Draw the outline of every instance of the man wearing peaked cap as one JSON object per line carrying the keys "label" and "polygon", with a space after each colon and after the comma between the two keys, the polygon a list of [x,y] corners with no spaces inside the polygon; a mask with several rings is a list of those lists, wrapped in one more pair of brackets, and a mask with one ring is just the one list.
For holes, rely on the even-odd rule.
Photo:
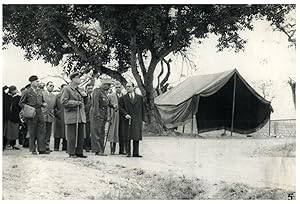
{"label": "man wearing peaked cap", "polygon": [[92,153],[93,152],[98,156],[108,156],[104,153],[105,149],[105,125],[108,119],[108,107],[110,107],[114,108],[114,107],[110,102],[106,92],[108,91],[112,82],[110,79],[102,79],[101,82],[101,87],[94,90],[92,98],[92,105],[90,110],[91,144]]}
{"label": "man wearing peaked cap", "polygon": [[87,158],[83,154],[83,149],[85,134],[86,115],[85,113],[83,97],[82,96],[78,89],[78,85],[82,82],[80,78],[81,74],[79,72],[75,72],[70,75],[71,82],[70,85],[65,87],[62,93],[61,102],[64,107],[64,119],[66,126],[67,150],[67,152],[71,158],[81,157],[82,158]]}

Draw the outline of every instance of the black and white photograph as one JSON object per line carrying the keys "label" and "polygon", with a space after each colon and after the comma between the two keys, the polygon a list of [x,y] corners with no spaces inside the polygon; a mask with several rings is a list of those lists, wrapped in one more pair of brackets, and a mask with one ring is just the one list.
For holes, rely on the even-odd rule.
{"label": "black and white photograph", "polygon": [[1,72],[2,88],[2,200],[119,200],[296,200],[296,4],[282,2],[258,4],[248,2],[215,4],[176,2],[154,4],[144,2],[109,4],[113,2],[75,2],[46,4],[26,2],[18,5],[8,1],[1,4],[2,36]]}

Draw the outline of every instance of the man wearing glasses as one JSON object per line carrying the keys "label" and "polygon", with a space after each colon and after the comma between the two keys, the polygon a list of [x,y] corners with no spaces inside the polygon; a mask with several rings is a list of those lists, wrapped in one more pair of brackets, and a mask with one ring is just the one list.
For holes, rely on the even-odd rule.
{"label": "man wearing glasses", "polygon": [[53,150],[50,150],[50,139],[52,131],[52,125],[54,121],[54,109],[56,102],[56,95],[55,95],[52,93],[54,89],[54,85],[52,81],[49,81],[46,85],[46,91],[43,92],[43,96],[45,101],[47,105],[45,108],[42,108],[46,124],[46,132],[45,137],[46,145],[46,151],[50,151],[51,152]]}

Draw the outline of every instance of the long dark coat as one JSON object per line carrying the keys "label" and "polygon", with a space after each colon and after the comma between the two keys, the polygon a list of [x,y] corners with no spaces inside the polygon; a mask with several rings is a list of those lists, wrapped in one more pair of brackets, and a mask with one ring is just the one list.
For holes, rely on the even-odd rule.
{"label": "long dark coat", "polygon": [[64,108],[62,104],[61,103],[61,97],[62,93],[59,93],[56,98],[56,103],[54,108],[55,122],[55,128],[54,137],[57,138],[65,138],[65,130],[64,113]]}
{"label": "long dark coat", "polygon": [[125,134],[126,136],[126,132],[127,132],[127,138],[130,140],[142,140],[142,131],[143,121],[145,121],[144,114],[144,108],[143,99],[141,95],[135,94],[134,100],[131,99],[128,94],[126,94],[120,98],[120,117],[125,117],[127,114],[131,116],[131,123],[129,131],[128,130],[128,122],[129,120],[126,121],[124,130],[126,131]]}

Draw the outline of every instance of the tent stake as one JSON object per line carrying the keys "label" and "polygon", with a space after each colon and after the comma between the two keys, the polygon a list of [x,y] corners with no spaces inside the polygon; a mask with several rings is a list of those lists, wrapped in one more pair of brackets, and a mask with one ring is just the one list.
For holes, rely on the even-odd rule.
{"label": "tent stake", "polygon": [[234,80],[233,95],[232,109],[232,113],[231,128],[231,137],[233,133],[234,120],[235,106],[235,102],[236,88],[236,72],[234,75]]}

